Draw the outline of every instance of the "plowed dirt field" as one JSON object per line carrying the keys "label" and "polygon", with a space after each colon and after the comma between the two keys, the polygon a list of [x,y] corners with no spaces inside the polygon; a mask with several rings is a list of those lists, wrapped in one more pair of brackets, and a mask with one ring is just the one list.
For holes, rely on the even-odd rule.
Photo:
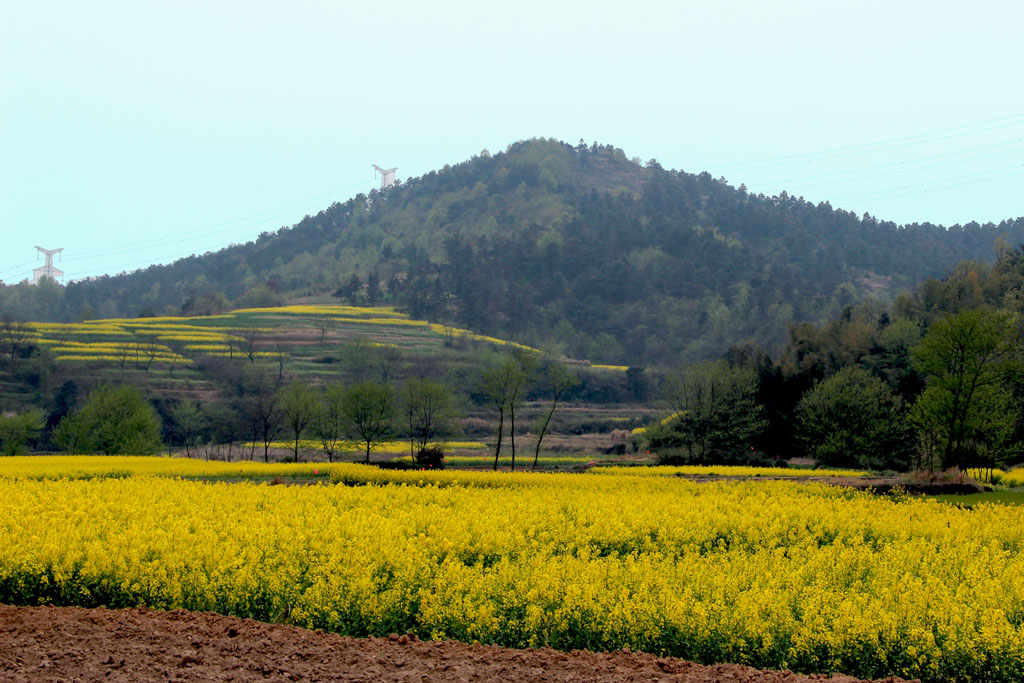
{"label": "plowed dirt field", "polygon": [[468,681],[653,681],[757,683],[792,683],[827,680],[849,683],[859,680],[848,676],[810,676],[731,665],[704,666],[677,659],[638,653],[560,652],[552,649],[520,650],[449,642],[427,642],[404,636],[361,639],[204,613],[139,609],[121,610],[0,606],[0,680],[17,682],[54,681]]}

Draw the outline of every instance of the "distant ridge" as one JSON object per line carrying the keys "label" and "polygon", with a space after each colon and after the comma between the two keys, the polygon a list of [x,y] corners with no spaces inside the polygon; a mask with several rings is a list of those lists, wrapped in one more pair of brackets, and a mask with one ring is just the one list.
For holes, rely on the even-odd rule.
{"label": "distant ridge", "polygon": [[790,321],[823,321],[867,296],[890,297],[930,276],[942,276],[963,259],[993,261],[995,240],[1002,235],[1011,246],[1024,241],[1024,220],[946,227],[929,224],[898,225],[782,194],[776,197],[755,196],[708,175],[664,170],[654,160],[640,165],[614,147],[535,139],[511,144],[505,152],[481,155],[387,189],[358,196],[249,243],[124,275],[74,283],[45,296],[6,286],[0,292],[0,309],[30,320],[70,320],[89,315],[133,316],[145,311],[198,313],[333,292],[345,303],[392,305],[414,316],[601,362],[632,365],[669,364],[721,355],[730,345],[749,342],[773,348],[785,340]]}

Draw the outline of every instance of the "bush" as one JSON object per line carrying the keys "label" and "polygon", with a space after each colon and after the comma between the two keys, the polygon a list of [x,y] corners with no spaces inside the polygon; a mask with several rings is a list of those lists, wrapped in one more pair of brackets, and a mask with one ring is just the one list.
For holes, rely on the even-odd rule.
{"label": "bush", "polygon": [[906,470],[909,466],[911,446],[910,434],[901,402],[893,396],[884,382],[867,371],[856,367],[847,367],[817,385],[803,397],[796,409],[797,436],[804,443],[808,455],[816,460],[819,466],[850,468]]}
{"label": "bush", "polygon": [[0,414],[0,451],[5,455],[11,456],[16,455],[19,450],[30,441],[38,438],[44,426],[44,419],[42,411],[32,411],[19,414],[12,413]]}
{"label": "bush", "polygon": [[442,449],[435,446],[420,449],[416,456],[416,465],[429,469],[444,469],[444,453]]}
{"label": "bush", "polygon": [[90,393],[81,411],[64,417],[55,429],[54,440],[62,449],[70,453],[89,453],[146,455],[155,453],[160,447],[160,422],[153,407],[136,387],[124,386],[116,387],[105,384]]}

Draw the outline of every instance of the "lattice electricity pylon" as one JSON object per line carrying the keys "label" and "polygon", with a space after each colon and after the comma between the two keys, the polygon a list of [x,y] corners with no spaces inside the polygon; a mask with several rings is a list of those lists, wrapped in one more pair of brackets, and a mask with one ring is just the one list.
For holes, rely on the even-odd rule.
{"label": "lattice electricity pylon", "polygon": [[375,164],[372,165],[375,170],[375,176],[378,171],[381,175],[381,190],[386,189],[395,185],[395,172],[398,168],[385,169]]}
{"label": "lattice electricity pylon", "polygon": [[56,268],[53,264],[53,255],[62,253],[63,248],[51,250],[36,246],[37,251],[45,254],[46,259],[44,267],[33,269],[33,283],[38,283],[41,277],[47,277],[56,281],[64,275],[63,271]]}

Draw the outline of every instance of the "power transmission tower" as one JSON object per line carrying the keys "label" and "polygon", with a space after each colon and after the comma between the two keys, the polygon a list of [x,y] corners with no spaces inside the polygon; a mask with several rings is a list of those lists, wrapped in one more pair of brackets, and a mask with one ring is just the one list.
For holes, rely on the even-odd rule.
{"label": "power transmission tower", "polygon": [[375,170],[375,176],[378,171],[381,175],[381,189],[383,190],[395,185],[395,172],[398,168],[385,169],[373,163],[373,167]]}
{"label": "power transmission tower", "polygon": [[55,281],[59,278],[63,278],[64,272],[56,268],[53,264],[53,255],[62,253],[63,248],[51,250],[36,246],[37,251],[45,254],[46,259],[44,267],[33,269],[33,284],[37,284],[42,277],[47,277]]}

